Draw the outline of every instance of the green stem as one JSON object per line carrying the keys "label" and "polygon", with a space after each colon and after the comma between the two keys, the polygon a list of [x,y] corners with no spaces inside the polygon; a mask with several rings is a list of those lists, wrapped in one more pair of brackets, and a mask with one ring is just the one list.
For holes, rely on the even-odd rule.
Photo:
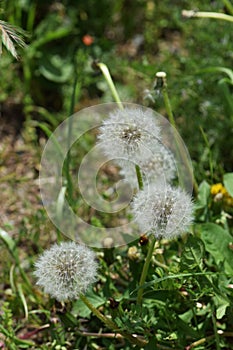
{"label": "green stem", "polygon": [[123,105],[121,101],[117,91],[114,84],[108,68],[105,64],[100,62],[101,63],[97,63],[98,68],[99,67],[103,74],[107,83],[108,83],[110,89],[115,100],[119,105],[121,109],[123,109]]}
{"label": "green stem", "polygon": [[170,124],[175,128],[176,128],[176,125],[174,117],[172,110],[170,101],[167,90],[167,84],[165,83],[162,89],[163,99],[164,97],[164,102],[166,110]]}
{"label": "green stem", "polygon": [[135,165],[135,168],[138,182],[139,188],[139,190],[142,190],[143,188],[143,181],[141,171],[139,166],[137,165]]}
{"label": "green stem", "polygon": [[[67,157],[65,165],[66,176],[68,193],[68,197],[72,202],[73,190],[73,186],[72,179],[70,173],[70,167],[71,159],[70,150],[71,144],[70,144],[72,136],[73,120],[73,119],[71,116],[69,119],[68,126],[67,145],[68,152],[67,153]],[[75,77],[73,85],[70,108],[69,113],[70,117],[74,112],[75,100],[77,84],[78,84],[78,77],[77,73],[75,73]]]}
{"label": "green stem", "polygon": [[[161,86],[161,89],[163,97],[166,110],[170,124],[176,129],[176,124],[172,110],[170,100],[167,89],[166,73],[164,72],[159,72],[155,75],[158,81],[159,86]],[[181,154],[179,145],[179,141],[177,138],[176,133],[174,134],[176,145],[176,151],[178,158],[182,157],[181,158],[190,174],[191,179],[192,177],[194,195],[197,196],[198,192],[198,185],[196,181],[189,163],[186,157]]]}
{"label": "green stem", "polygon": [[147,343],[147,341],[131,334],[121,330],[122,329],[119,329],[115,322],[108,318],[104,315],[97,309],[94,306],[84,295],[80,295],[80,298],[88,308],[92,311],[95,316],[109,328],[116,332],[120,333],[123,337],[130,341],[131,343],[136,345],[140,347],[144,347]]}
{"label": "green stem", "polygon": [[31,284],[24,270],[21,266],[19,262],[17,265],[17,266],[20,272],[22,278],[24,282],[27,286],[29,289],[30,291],[31,289]]}
{"label": "green stem", "polygon": [[233,16],[224,14],[223,13],[209,12],[205,12],[193,11],[183,10],[182,12],[182,16],[189,18],[197,17],[198,18],[210,18],[222,20],[233,22]]}
{"label": "green stem", "polygon": [[84,295],[80,295],[80,298],[85,304],[101,322],[102,322],[109,328],[113,330],[116,330],[118,328],[116,324],[110,319],[108,318],[104,315],[97,309],[94,306]]}
{"label": "green stem", "polygon": [[169,270],[169,267],[156,259],[154,259],[154,261],[155,265],[156,265],[162,268],[167,271]]}
{"label": "green stem", "polygon": [[156,239],[154,236],[149,246],[146,259],[144,264],[142,272],[139,283],[139,287],[137,297],[137,304],[140,305],[142,304],[143,290],[143,286],[146,280],[147,275],[149,266],[150,264],[153,253],[156,240]]}

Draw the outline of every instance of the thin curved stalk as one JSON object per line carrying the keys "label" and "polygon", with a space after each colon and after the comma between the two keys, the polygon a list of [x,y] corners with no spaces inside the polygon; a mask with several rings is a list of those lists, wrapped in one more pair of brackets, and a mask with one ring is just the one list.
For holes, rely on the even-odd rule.
{"label": "thin curved stalk", "polygon": [[105,79],[108,84],[113,96],[115,100],[119,105],[121,109],[123,109],[123,105],[121,101],[117,91],[114,84],[110,73],[108,68],[105,64],[100,62],[101,63],[97,63],[98,68],[99,67],[103,74]]}
{"label": "thin curved stalk", "polygon": [[192,11],[184,10],[182,11],[182,15],[183,17],[192,18],[210,18],[222,20],[233,22],[233,16],[221,13],[212,12],[208,12]]}

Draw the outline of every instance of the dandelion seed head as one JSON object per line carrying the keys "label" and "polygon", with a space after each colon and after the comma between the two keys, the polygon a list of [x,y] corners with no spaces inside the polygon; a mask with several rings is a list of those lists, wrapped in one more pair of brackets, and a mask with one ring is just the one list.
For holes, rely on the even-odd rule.
{"label": "dandelion seed head", "polygon": [[146,189],[138,192],[132,203],[132,210],[136,221],[142,231],[147,233],[151,233],[158,238],[165,238],[169,239],[179,235],[186,231],[192,223],[193,204],[190,196],[186,192],[179,188],[173,188],[169,185],[161,184],[152,184]]}
{"label": "dandelion seed head", "polygon": [[130,108],[128,107],[122,110],[117,110],[111,113],[108,119],[103,122],[103,126],[100,128],[99,143],[106,156],[111,157],[111,159],[120,158],[135,160],[144,157],[148,157],[148,153],[150,153],[151,144],[158,141],[160,130],[159,126],[157,125],[152,111],[139,108]]}
{"label": "dandelion seed head", "polygon": [[94,254],[90,249],[85,246],[76,244],[75,242],[64,242],[59,245],[55,244],[41,255],[35,265],[36,268],[34,274],[37,278],[37,285],[38,285],[44,288],[44,292],[49,294],[59,301],[78,298],[79,294],[85,293],[89,286],[95,281],[96,277],[97,263],[96,264]]}
{"label": "dandelion seed head", "polygon": [[[138,164],[142,173],[143,179],[143,183],[146,184],[146,183],[150,184],[158,182],[159,179],[169,183],[176,178],[177,174],[175,162],[173,154],[164,146],[162,144],[159,144],[151,146],[151,153],[150,157],[142,159],[138,159]],[[121,168],[120,173],[133,187],[137,188],[138,186],[137,178],[135,170],[135,165],[131,162],[121,160],[117,162]]]}

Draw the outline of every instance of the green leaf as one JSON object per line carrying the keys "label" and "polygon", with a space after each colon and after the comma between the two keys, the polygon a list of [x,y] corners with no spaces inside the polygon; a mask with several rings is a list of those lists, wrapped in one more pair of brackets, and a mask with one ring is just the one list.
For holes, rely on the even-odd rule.
{"label": "green leaf", "polygon": [[43,56],[43,58],[39,67],[40,72],[47,80],[52,81],[58,83],[65,83],[71,77],[73,69],[72,65],[67,59],[63,59],[63,58],[57,55],[52,55],[54,56],[49,55],[51,56]]}
{"label": "green leaf", "polygon": [[221,79],[218,83],[219,89],[222,96],[222,100],[225,110],[226,113],[229,117],[230,119],[233,115],[233,101],[231,91],[229,84],[229,80],[227,79]]}
{"label": "green leaf", "polygon": [[176,325],[178,328],[179,333],[183,333],[190,337],[197,338],[200,332],[192,328],[189,324],[184,321],[178,316],[176,320]]}
{"label": "green leaf", "polygon": [[[57,156],[59,156],[63,158],[64,154],[64,153],[59,143],[59,142],[54,134],[49,128],[46,123],[40,123],[36,121],[35,120],[34,125],[38,127],[45,133],[47,137],[51,139],[51,140],[54,144],[55,148],[57,152]],[[55,156],[55,154],[52,155]]]}
{"label": "green leaf", "polygon": [[[85,318],[87,318],[91,315],[91,311],[81,300],[77,300],[73,305],[72,314],[77,317],[77,316]],[[106,300],[95,294],[93,293],[95,292],[91,291],[87,293],[85,295],[92,304],[93,306],[97,308],[105,304]]]}
{"label": "green leaf", "polygon": [[31,45],[27,46],[29,47],[29,51],[34,54],[38,48],[54,40],[62,39],[62,38],[67,36],[70,35],[72,30],[71,27],[66,27],[68,28],[59,28],[58,30],[52,31],[48,31],[42,36],[40,36],[38,40],[34,40],[34,41]]}
{"label": "green leaf", "polygon": [[224,173],[223,179],[223,183],[228,193],[233,197],[233,173],[226,173],[225,175]]}
{"label": "green leaf", "polygon": [[60,191],[58,197],[56,205],[56,216],[58,221],[61,222],[63,218],[63,211],[65,199],[66,187],[64,186],[62,186]]}
{"label": "green leaf", "polygon": [[17,286],[19,297],[22,303],[24,308],[25,318],[27,321],[28,317],[28,308],[27,304],[23,291],[22,284],[18,283],[20,284],[17,284]]}
{"label": "green leaf", "polygon": [[198,74],[203,73],[214,73],[218,72],[226,74],[229,78],[230,79],[230,83],[233,84],[233,70],[225,67],[207,67],[209,68],[202,69],[197,72]]}
{"label": "green leaf", "polygon": [[198,238],[193,236],[189,236],[184,248],[181,258],[181,264],[182,270],[186,270],[189,271],[197,267],[201,267],[205,249],[202,240]]}
{"label": "green leaf", "polygon": [[206,208],[208,204],[210,193],[210,186],[206,181],[202,181],[202,182],[199,187],[198,191],[198,195],[197,202],[195,205],[195,209],[199,209]]}
{"label": "green leaf", "polygon": [[227,307],[230,305],[230,301],[226,298],[221,297],[220,295],[216,295],[213,299],[217,309],[216,312],[216,318],[219,319],[220,319],[225,315]]}
{"label": "green leaf", "polygon": [[201,234],[201,237],[204,243],[206,251],[208,251],[214,258],[217,264],[223,262],[226,273],[233,274],[233,251],[229,249],[229,244],[232,243],[233,239],[231,235],[225,230],[219,226],[213,223],[206,223],[198,226],[198,228]]}
{"label": "green leaf", "polygon": [[15,242],[10,236],[7,232],[0,228],[0,237],[7,247],[9,251],[17,262],[18,262],[19,259],[18,256],[16,249],[16,245]]}
{"label": "green leaf", "polygon": [[182,321],[186,323],[190,323],[193,317],[194,316],[193,311],[192,309],[187,310],[189,311],[184,312],[184,313],[179,315],[179,317]]}

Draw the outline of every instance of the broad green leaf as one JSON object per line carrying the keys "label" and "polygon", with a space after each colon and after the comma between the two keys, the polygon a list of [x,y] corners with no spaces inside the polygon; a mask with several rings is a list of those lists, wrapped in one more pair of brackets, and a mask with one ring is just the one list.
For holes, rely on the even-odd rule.
{"label": "broad green leaf", "polygon": [[229,194],[233,197],[233,173],[226,173],[225,175],[224,173],[223,182],[225,187]]}
{"label": "broad green leaf", "polygon": [[198,337],[198,334],[199,332],[191,327],[190,325],[189,327],[189,324],[185,322],[178,316],[176,320],[176,325],[178,329],[178,331],[184,333],[188,336],[193,337]]}
{"label": "broad green leaf", "polygon": [[181,266],[183,270],[188,270],[193,269],[197,267],[201,267],[202,263],[202,257],[203,259],[205,248],[204,250],[204,245],[201,239],[198,238],[193,236],[189,236],[184,248],[181,258]]}
{"label": "broad green leaf", "polygon": [[229,244],[232,243],[233,239],[231,235],[225,230],[216,224],[212,223],[207,223],[198,226],[198,230],[200,231],[202,239],[204,243],[206,251],[208,251],[214,258],[217,264],[223,262],[226,273],[233,274],[233,251],[229,249]]}
{"label": "broad green leaf", "polygon": [[194,316],[193,311],[192,309],[187,310],[189,311],[184,312],[184,313],[179,315],[179,317],[182,321],[186,323],[190,323],[193,317]]}
{"label": "broad green leaf", "polygon": [[226,298],[221,297],[220,295],[216,295],[213,299],[217,309],[216,312],[216,318],[219,319],[220,319],[225,315],[227,307],[230,305],[230,301]]}
{"label": "broad green leaf", "polygon": [[198,194],[197,203],[195,205],[195,209],[201,209],[207,207],[209,199],[210,193],[210,185],[205,181],[203,181],[200,185],[198,190]]}
{"label": "broad green leaf", "polygon": [[[72,314],[75,316],[86,318],[87,318],[91,315],[91,311],[80,299],[75,302],[72,310]],[[87,293],[85,295],[92,304],[93,306],[97,308],[105,304],[106,300],[96,295],[91,291]]]}

